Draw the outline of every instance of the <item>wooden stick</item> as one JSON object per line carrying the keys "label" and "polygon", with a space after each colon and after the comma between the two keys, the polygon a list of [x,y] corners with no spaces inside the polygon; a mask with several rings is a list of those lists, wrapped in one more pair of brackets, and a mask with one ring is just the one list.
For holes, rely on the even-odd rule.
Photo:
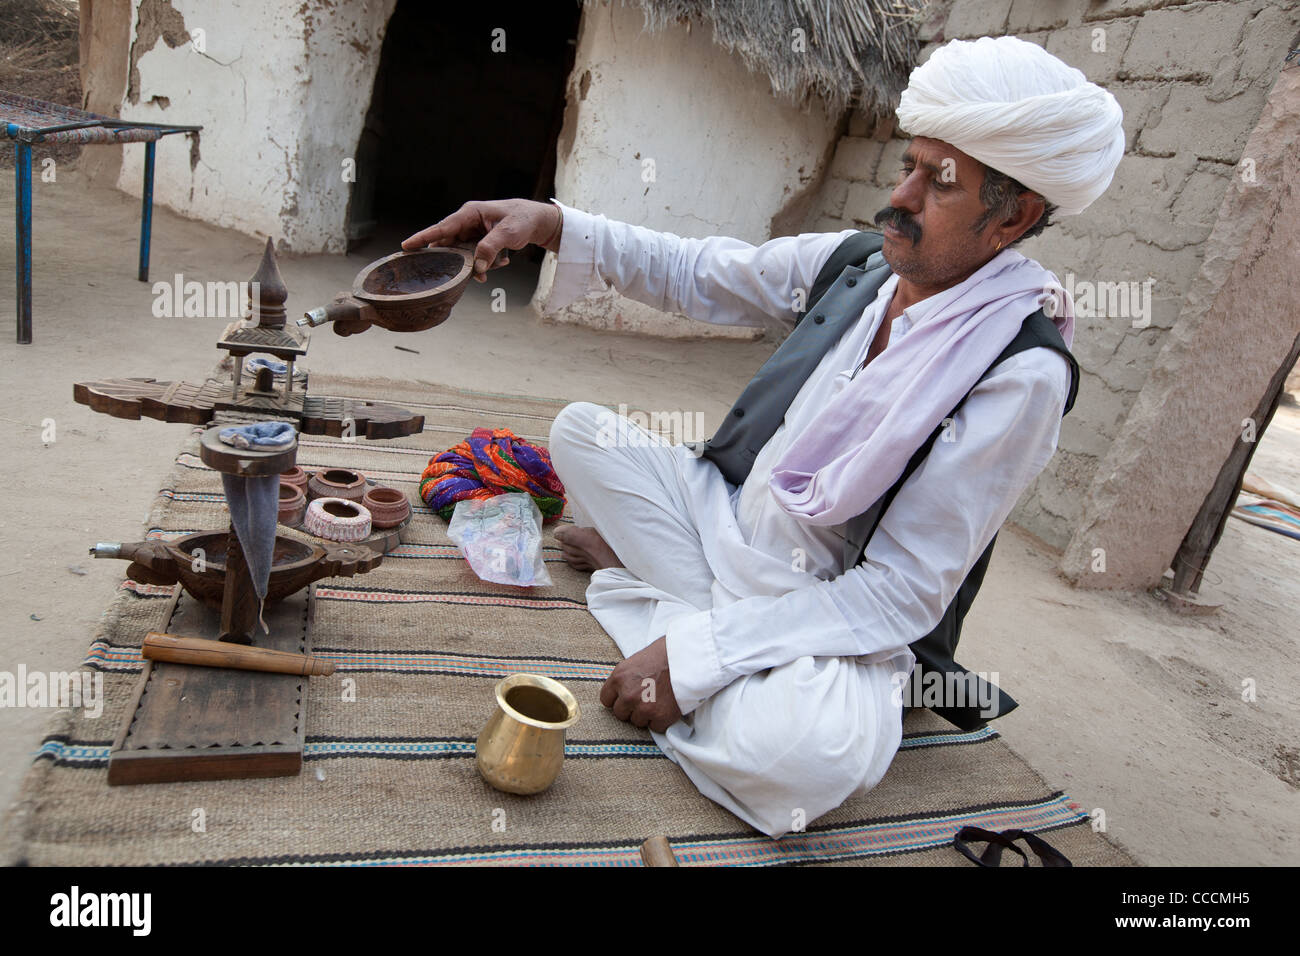
{"label": "wooden stick", "polygon": [[221,640],[240,645],[252,645],[254,632],[260,616],[262,602],[258,599],[243,546],[232,522],[228,534],[221,621]]}
{"label": "wooden stick", "polygon": [[676,858],[666,837],[662,836],[655,836],[644,841],[640,848],[640,852],[644,865],[648,867],[676,867],[680,865]]}
{"label": "wooden stick", "polygon": [[157,632],[149,632],[143,642],[142,653],[148,659],[204,666],[291,674],[301,676],[328,676],[335,671],[334,663],[319,658],[275,650]]}

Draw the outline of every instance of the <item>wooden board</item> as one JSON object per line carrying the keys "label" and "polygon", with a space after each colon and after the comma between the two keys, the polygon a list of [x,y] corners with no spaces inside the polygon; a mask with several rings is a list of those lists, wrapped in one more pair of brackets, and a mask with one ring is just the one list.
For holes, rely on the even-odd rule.
{"label": "wooden board", "polygon": [[[259,394],[250,387],[241,385],[237,399],[227,398],[216,402],[216,409],[258,412],[284,419],[298,419],[302,417],[306,395],[301,388],[291,392],[286,402],[280,392],[271,395]],[[278,382],[283,383],[283,376],[279,377]]]}
{"label": "wooden board", "polygon": [[[134,702],[109,756],[108,784],[119,785],[294,775],[301,772],[308,677],[146,661]],[[304,654],[310,650],[310,624],[315,605],[307,590],[268,607],[264,616],[272,633],[258,636],[258,646]],[[220,634],[220,615],[181,593],[166,629],[171,633],[214,639]]]}
{"label": "wooden board", "polygon": [[138,420],[143,416],[165,421],[203,425],[211,419],[215,404],[231,395],[231,384],[209,379],[200,386],[184,382],[157,381],[149,378],[127,378],[78,383],[74,384],[74,400],[98,412],[125,419]]}
{"label": "wooden board", "polygon": [[232,384],[209,380],[202,385],[135,378],[83,382],[74,384],[74,400],[99,412],[135,421],[144,416],[166,421],[205,425],[226,416],[242,417],[250,421],[267,417],[298,420],[300,434],[376,439],[401,437],[422,432],[425,416],[390,404],[351,399],[304,395],[300,390],[292,393],[289,406],[260,399],[242,405],[232,402]]}
{"label": "wooden board", "polygon": [[424,425],[424,416],[415,414],[404,408],[389,404],[350,399],[308,395],[305,400],[300,431],[302,434],[341,437],[345,434],[345,423],[351,422],[351,434],[358,438],[375,439],[399,437],[421,433]]}
{"label": "wooden board", "polygon": [[[379,554],[386,555],[405,542],[406,531],[414,516],[409,516],[396,526],[386,529],[373,529],[368,537],[354,544],[366,547]],[[306,531],[302,520],[295,524],[287,525],[280,523],[284,527],[289,527],[306,535],[316,544],[323,547],[336,546],[340,543],[313,535]],[[141,568],[147,574],[149,569]]]}

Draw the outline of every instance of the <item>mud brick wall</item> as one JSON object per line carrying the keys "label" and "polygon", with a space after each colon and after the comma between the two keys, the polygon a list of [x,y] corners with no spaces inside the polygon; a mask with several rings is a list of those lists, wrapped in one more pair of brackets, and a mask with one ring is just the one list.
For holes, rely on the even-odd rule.
{"label": "mud brick wall", "polygon": [[[1090,282],[1139,282],[1151,278],[1149,326],[1135,329],[1133,317],[1096,315],[1078,320],[1073,349],[1084,371],[1078,403],[1063,424],[1057,455],[1023,497],[1011,519],[1054,546],[1064,548],[1080,518],[1085,495],[1098,466],[1123,423],[1183,305],[1185,292],[1202,264],[1205,244],[1232,176],[1248,174],[1242,150],[1300,30],[1300,5],[1285,0],[1217,0],[1213,3],[1154,0],[959,0],[935,4],[925,28],[922,60],[943,41],[1012,34],[1041,45],[1113,93],[1125,112],[1126,154],[1107,193],[1081,215],[1059,219],[1041,235],[1016,247],[1065,279],[1067,273]],[[907,140],[891,127],[872,127],[855,115],[839,145],[806,229],[822,231],[869,227],[874,213],[885,206]]]}

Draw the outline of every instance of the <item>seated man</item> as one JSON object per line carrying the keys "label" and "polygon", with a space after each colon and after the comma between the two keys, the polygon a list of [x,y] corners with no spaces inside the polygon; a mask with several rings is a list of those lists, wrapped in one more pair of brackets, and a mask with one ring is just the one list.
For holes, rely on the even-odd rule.
{"label": "seated man", "polygon": [[[1051,273],[1008,247],[1043,230],[1051,213],[1077,214],[1105,190],[1124,148],[1120,109],[1112,97],[1039,47],[1013,38],[948,43],[914,71],[898,111],[901,128],[913,133],[888,207],[876,216],[884,236],[849,232],[776,238],[757,247],[729,238],[684,239],[554,205],[515,200],[474,203],[405,241],[405,249],[477,239],[475,274],[482,279],[500,251],[537,243],[558,254],[552,309],[608,284],[642,303],[712,322],[746,323],[762,317],[796,327],[703,449],[671,445],[602,407],[579,402],[565,407],[552,426],[549,449],[579,526],[556,534],[572,566],[593,572],[587,595],[590,610],[626,655],[602,689],[601,700],[618,717],[643,727],[705,794],[772,837],[801,827],[882,779],[901,742],[902,684],[914,664],[911,645],[932,632],[945,615],[1019,497],[1055,451],[1061,416],[1073,394],[1072,307]],[[1022,327],[1046,304],[1048,335],[1024,348]],[[806,315],[797,306],[817,286]],[[865,514],[879,523],[863,534]]]}

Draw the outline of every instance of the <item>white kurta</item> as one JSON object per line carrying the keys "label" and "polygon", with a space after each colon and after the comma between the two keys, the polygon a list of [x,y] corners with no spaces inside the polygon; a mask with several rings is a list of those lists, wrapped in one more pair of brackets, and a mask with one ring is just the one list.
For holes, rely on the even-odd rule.
{"label": "white kurta", "polygon": [[[564,409],[551,430],[550,451],[577,521],[597,528],[627,567],[596,571],[587,590],[588,607],[627,656],[666,635],[671,684],[685,717],[654,740],[707,795],[770,836],[801,828],[854,793],[879,783],[901,742],[901,689],[914,661],[907,645],[931,630],[1026,486],[1054,453],[1070,376],[1064,358],[1044,348],[1023,352],[1002,363],[973,390],[950,429],[956,440],[937,443],[881,520],[861,564],[843,569],[842,528],[805,525],[780,510],[766,483],[782,452],[861,366],[898,282],[892,275],[858,322],[849,326],[802,387],[741,487],[729,484],[714,465],[683,446],[671,446],[600,406],[579,402]],[[564,208],[564,231],[549,309],[607,285],[654,307],[717,323],[793,325],[795,289],[809,290],[830,253],[850,232],[779,238],[757,247],[729,238],[684,239]],[[890,329],[894,343],[959,286],[905,309]]]}

